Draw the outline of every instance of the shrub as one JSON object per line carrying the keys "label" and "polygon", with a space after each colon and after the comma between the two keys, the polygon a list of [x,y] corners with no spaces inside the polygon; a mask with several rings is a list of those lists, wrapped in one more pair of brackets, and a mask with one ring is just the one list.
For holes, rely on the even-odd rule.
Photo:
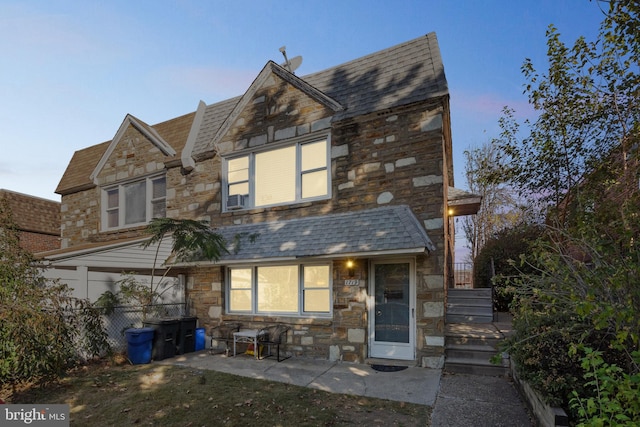
{"label": "shrub", "polygon": [[80,359],[99,355],[109,349],[99,312],[91,308],[89,302],[72,297],[66,285],[46,282],[34,264],[32,255],[19,246],[19,232],[15,227],[7,204],[1,200],[0,206],[0,382],[15,386],[23,382],[54,380]]}
{"label": "shrub", "polygon": [[[605,363],[602,351],[595,351],[588,347],[580,346],[580,350],[585,353],[581,360],[581,365],[584,370],[585,387],[590,394],[586,397],[581,395],[577,391],[573,391],[570,404],[577,416],[578,426],[602,426],[606,425],[629,426],[636,426],[640,416],[640,373],[629,374],[615,364]],[[640,352],[636,351],[632,355],[635,364],[640,367]]]}
{"label": "shrub", "polygon": [[509,311],[509,307],[514,295],[508,289],[508,279],[529,270],[526,266],[524,269],[514,263],[523,255],[530,252],[532,242],[536,240],[542,233],[542,227],[535,225],[523,224],[516,227],[503,230],[486,243],[474,261],[474,286],[482,288],[494,287],[494,311]]}

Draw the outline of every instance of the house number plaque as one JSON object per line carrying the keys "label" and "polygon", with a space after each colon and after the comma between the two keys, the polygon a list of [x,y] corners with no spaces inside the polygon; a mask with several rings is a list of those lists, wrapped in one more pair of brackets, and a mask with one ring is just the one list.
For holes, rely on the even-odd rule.
{"label": "house number plaque", "polygon": [[345,286],[358,286],[359,284],[359,280],[357,279],[351,279],[349,280],[345,280]]}

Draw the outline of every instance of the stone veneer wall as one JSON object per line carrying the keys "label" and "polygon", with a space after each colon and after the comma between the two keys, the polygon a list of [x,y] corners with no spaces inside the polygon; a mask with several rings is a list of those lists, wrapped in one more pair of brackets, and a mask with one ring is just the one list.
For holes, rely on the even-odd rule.
{"label": "stone veneer wall", "polygon": [[121,230],[103,231],[101,223],[101,186],[161,173],[166,170],[164,162],[165,158],[164,154],[133,126],[129,126],[97,177],[98,186],[75,193],[62,196],[61,215],[62,248],[89,242],[102,242],[141,236],[145,227],[135,227]]}
{"label": "stone veneer wall", "polygon": [[[285,136],[289,138],[308,134],[312,130],[331,129],[331,152],[332,196],[330,200],[284,206],[227,212],[212,220],[223,225],[261,222],[372,208],[389,204],[408,204],[425,227],[437,249],[428,256],[416,257],[417,299],[416,309],[418,365],[430,367],[442,367],[444,360],[444,322],[445,250],[444,187],[449,178],[444,175],[442,116],[446,108],[441,102],[371,115],[346,122],[332,124],[319,108],[303,107],[316,113],[306,125],[296,113],[306,100],[297,98],[294,108],[282,101],[278,103],[280,111],[289,111],[287,115],[262,115],[262,104],[267,105],[271,95],[258,92],[249,113],[240,116],[229,132],[229,136],[219,147],[224,155],[242,149],[276,143]],[[222,320],[237,320],[252,328],[277,321],[289,324],[295,329],[289,351],[307,356],[363,362],[367,354],[368,328],[366,306],[368,287],[366,267],[360,273],[364,278],[358,287],[345,287],[339,272],[344,260],[336,260],[334,264],[334,319],[301,319],[285,317],[241,316],[224,314],[224,271],[200,273],[190,278],[188,291],[193,314],[199,317],[202,325],[208,328]],[[217,185],[208,204],[192,207],[210,213],[220,210],[220,189]],[[220,175],[220,159],[215,157],[204,170]],[[250,117],[255,117],[254,127],[245,126]],[[290,93],[281,85],[278,90]],[[366,266],[367,260],[360,260]]]}
{"label": "stone veneer wall", "polygon": [[[357,259],[354,278],[359,280],[359,286],[346,286],[345,264],[346,258],[333,261],[333,318],[303,318],[284,316],[246,315],[229,314],[225,312],[226,294],[224,267],[200,267],[190,273],[187,283],[188,304],[191,315],[199,317],[199,327],[204,327],[209,335],[210,328],[217,325],[222,321],[236,321],[241,323],[243,328],[259,329],[270,324],[281,323],[289,325],[292,329],[285,351],[290,354],[305,357],[363,363],[367,359],[368,350],[367,346],[369,330],[367,304],[369,284],[369,259]],[[417,365],[426,367],[441,368],[443,363],[443,336],[442,276],[426,274],[422,267],[428,257],[422,256],[417,258],[417,288],[416,327]]]}
{"label": "stone veneer wall", "polygon": [[[392,204],[408,204],[424,226],[436,249],[427,256],[419,256],[416,261],[417,285],[416,317],[418,365],[430,367],[442,367],[444,358],[444,309],[446,241],[445,232],[446,163],[444,155],[443,115],[448,114],[445,97],[429,105],[424,103],[335,123],[330,122],[333,112],[284,82],[257,92],[246,110],[237,117],[227,136],[217,148],[222,155],[250,147],[258,147],[313,133],[331,131],[331,156],[332,196],[329,200],[221,213],[221,161],[218,155],[199,160],[194,171],[184,175],[178,166],[167,170],[167,213],[169,217],[209,219],[213,226],[260,222],[366,209]],[[222,320],[237,319],[251,326],[282,321],[294,327],[289,350],[306,356],[362,362],[367,354],[367,326],[366,299],[368,286],[366,260],[360,260],[360,287],[345,287],[339,269],[345,260],[335,260],[334,265],[334,319],[306,319],[257,316],[229,316],[224,309],[224,271],[219,267],[196,267],[188,273],[188,301],[192,315],[198,316],[201,326],[209,328]],[[139,235],[141,228],[104,233],[100,231],[100,191],[98,187],[64,197],[62,206],[64,246],[69,246],[89,241],[103,241]],[[165,167],[162,154],[131,126],[98,177],[102,185],[162,171]]]}

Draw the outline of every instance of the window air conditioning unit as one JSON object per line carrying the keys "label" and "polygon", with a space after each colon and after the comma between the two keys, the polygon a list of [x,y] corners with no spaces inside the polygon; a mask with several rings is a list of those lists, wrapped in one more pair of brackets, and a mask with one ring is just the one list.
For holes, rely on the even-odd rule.
{"label": "window air conditioning unit", "polygon": [[244,195],[239,195],[238,194],[234,195],[228,196],[226,207],[230,210],[235,209],[239,209],[244,208],[245,204],[245,199]]}

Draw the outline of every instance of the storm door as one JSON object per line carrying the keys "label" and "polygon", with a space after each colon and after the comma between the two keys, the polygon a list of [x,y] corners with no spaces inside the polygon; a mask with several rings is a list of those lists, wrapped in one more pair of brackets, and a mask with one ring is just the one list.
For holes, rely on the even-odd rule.
{"label": "storm door", "polygon": [[413,260],[395,260],[393,261],[376,261],[372,263],[371,268],[370,302],[369,307],[370,328],[369,351],[371,358],[384,358],[410,360],[415,359],[415,311],[414,307],[415,295],[414,278],[415,274]]}

